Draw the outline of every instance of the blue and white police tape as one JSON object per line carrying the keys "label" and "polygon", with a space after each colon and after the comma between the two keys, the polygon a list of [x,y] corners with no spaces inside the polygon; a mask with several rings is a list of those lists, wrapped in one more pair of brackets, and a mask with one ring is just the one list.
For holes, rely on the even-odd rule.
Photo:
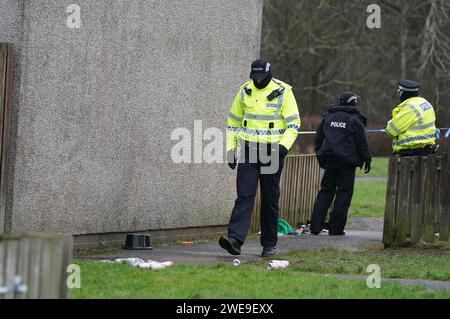
{"label": "blue and white police tape", "polygon": [[384,133],[387,131],[384,129],[377,129],[373,130],[366,130],[367,133]]}
{"label": "blue and white police tape", "polygon": [[[446,137],[444,138],[449,138],[450,136],[450,128],[439,128],[441,129],[437,129],[436,135],[438,139],[442,136]],[[447,130],[447,131],[444,135],[443,131],[444,131]]]}

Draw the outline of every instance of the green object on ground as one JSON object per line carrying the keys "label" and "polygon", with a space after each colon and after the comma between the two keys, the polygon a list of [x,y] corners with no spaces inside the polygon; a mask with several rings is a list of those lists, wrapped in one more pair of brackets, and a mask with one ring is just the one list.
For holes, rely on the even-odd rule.
{"label": "green object on ground", "polygon": [[278,221],[278,225],[277,229],[278,233],[280,233],[284,235],[286,235],[293,232],[294,231],[291,225],[286,221],[282,219],[279,219]]}

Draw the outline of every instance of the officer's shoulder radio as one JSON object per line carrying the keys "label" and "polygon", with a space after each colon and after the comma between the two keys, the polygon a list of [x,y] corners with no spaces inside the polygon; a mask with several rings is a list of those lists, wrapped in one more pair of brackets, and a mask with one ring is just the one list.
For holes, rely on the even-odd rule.
{"label": "officer's shoulder radio", "polygon": [[281,87],[271,92],[267,97],[268,100],[271,101],[276,98],[280,96],[284,93],[285,89],[284,87]]}
{"label": "officer's shoulder radio", "polygon": [[[281,86],[281,87],[271,92],[267,97],[268,100],[271,101],[276,98],[280,96],[284,93],[285,89],[285,87]],[[251,96],[252,92],[252,89],[248,88],[249,87],[244,87],[244,89],[245,93],[249,96]]]}

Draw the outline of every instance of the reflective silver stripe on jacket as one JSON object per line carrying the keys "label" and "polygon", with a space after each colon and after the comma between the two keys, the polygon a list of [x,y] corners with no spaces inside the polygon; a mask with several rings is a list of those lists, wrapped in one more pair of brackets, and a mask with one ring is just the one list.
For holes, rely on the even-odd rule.
{"label": "reflective silver stripe on jacket", "polygon": [[285,122],[288,123],[289,123],[297,119],[300,119],[300,116],[297,114],[290,116],[285,119]]}
{"label": "reflective silver stripe on jacket", "polygon": [[408,107],[415,112],[416,116],[418,120],[418,124],[419,126],[423,124],[423,119],[420,112],[416,107],[417,106],[415,106],[411,104],[407,104]]}
{"label": "reflective silver stripe on jacket", "polygon": [[278,97],[277,104],[278,104],[277,108],[275,112],[275,114],[280,114],[281,112],[282,105],[284,96],[285,91],[284,93],[283,91],[283,94]]}
{"label": "reflective silver stripe on jacket", "polygon": [[240,118],[232,113],[230,112],[228,116],[234,120],[238,122],[241,122],[242,120],[242,118]]}
{"label": "reflective silver stripe on jacket", "polygon": [[388,126],[389,127],[396,133],[399,135],[400,133],[401,135],[401,131],[394,125],[392,121],[389,121]]}
{"label": "reflective silver stripe on jacket", "polygon": [[245,87],[242,89],[241,96],[241,101],[244,105],[245,93],[246,95]]}
{"label": "reflective silver stripe on jacket", "polygon": [[283,118],[283,116],[279,114],[275,115],[258,115],[250,114],[246,113],[244,116],[245,119],[260,120],[269,120],[267,121],[274,120],[279,120]]}
{"label": "reflective silver stripe on jacket", "polygon": [[435,124],[434,120],[433,122],[427,124],[415,126],[413,126],[407,129],[410,130],[420,130],[429,128],[434,126]]}

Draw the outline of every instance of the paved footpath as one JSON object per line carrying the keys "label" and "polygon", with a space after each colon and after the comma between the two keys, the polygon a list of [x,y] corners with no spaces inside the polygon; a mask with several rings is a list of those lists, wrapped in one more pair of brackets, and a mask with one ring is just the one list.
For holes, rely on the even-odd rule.
{"label": "paved footpath", "polygon": [[[278,253],[285,253],[299,249],[316,250],[327,248],[335,248],[350,251],[358,251],[371,244],[380,244],[382,239],[382,234],[383,220],[374,218],[350,218],[345,236],[330,236],[326,233],[323,233],[318,236],[309,235],[303,236],[290,236],[280,238],[277,249]],[[230,255],[218,246],[217,241],[213,241],[209,243],[179,244],[169,244],[156,246],[154,250],[137,251],[123,250],[118,250],[110,251],[102,255],[97,255],[90,257],[82,257],[79,259],[105,259],[112,260],[118,258],[130,258],[134,257],[146,260],[152,260],[161,262],[166,261],[171,261],[177,264],[183,263],[188,264],[202,264],[231,263],[236,257]],[[261,260],[261,247],[258,240],[248,240],[242,248],[242,254],[237,257],[242,263]],[[382,279],[388,281],[394,281],[406,285],[423,285],[432,290],[445,290],[450,291],[450,282],[441,281],[421,280]],[[328,276],[336,276],[353,280],[366,280],[365,276],[344,276],[331,274]]]}
{"label": "paved footpath", "polygon": [[[365,244],[381,243],[382,235],[382,225],[383,221],[381,219],[361,218],[355,218],[349,220],[350,229],[346,229],[346,236],[330,236],[326,233],[323,233],[318,236],[309,235],[301,236],[288,236],[280,238],[277,248],[277,253],[286,253],[294,250],[305,249],[317,250],[332,247],[345,250],[354,251],[360,250]],[[216,240],[208,243],[180,244],[169,244],[156,246],[154,250],[133,251],[129,250],[115,250],[103,255],[98,255],[87,258],[104,259],[127,258],[136,257],[146,260],[163,261],[172,261],[176,263],[205,264],[232,262],[236,257],[230,255],[224,250],[220,248]],[[258,240],[248,240],[242,248],[242,254],[238,257],[241,262],[257,260],[261,259],[260,255],[262,249]]]}

